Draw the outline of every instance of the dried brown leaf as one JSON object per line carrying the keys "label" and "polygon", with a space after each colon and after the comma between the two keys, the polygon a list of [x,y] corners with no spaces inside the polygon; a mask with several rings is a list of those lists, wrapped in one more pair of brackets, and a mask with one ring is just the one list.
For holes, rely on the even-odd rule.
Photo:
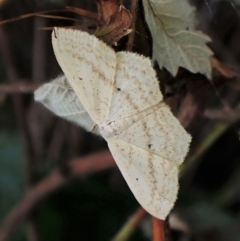
{"label": "dried brown leaf", "polygon": [[129,28],[131,24],[132,20],[132,16],[128,10],[122,5],[121,5],[119,0],[97,0],[96,3],[97,3],[98,11],[98,26],[95,35],[110,45],[116,44],[117,41],[124,36],[130,33],[132,31]]}

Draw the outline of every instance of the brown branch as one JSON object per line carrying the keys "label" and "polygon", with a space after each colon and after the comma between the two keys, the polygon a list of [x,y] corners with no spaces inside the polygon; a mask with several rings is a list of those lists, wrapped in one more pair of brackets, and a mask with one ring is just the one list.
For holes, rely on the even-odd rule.
{"label": "brown branch", "polygon": [[226,103],[222,103],[224,104],[223,108],[219,109],[206,109],[204,112],[204,116],[208,118],[214,120],[218,120],[233,123],[239,120],[240,118],[240,109],[238,105],[235,109],[233,109]]}
{"label": "brown branch", "polygon": [[82,158],[78,158],[71,161],[63,168],[56,170],[51,174],[28,191],[25,196],[20,202],[11,212],[3,222],[0,228],[0,241],[3,241],[9,238],[10,235],[16,231],[29,216],[33,210],[39,202],[45,199],[54,191],[58,188],[65,184],[70,180],[78,176],[82,178],[100,171],[108,169],[115,166],[115,163],[109,151],[105,151],[87,156]]}
{"label": "brown branch", "polygon": [[132,0],[131,8],[132,22],[130,27],[132,30],[130,34],[129,34],[127,46],[127,50],[130,51],[132,50],[135,34],[135,27],[137,16],[137,12],[138,0]]}
{"label": "brown branch", "polygon": [[161,220],[154,217],[152,217],[152,226],[153,232],[152,230],[153,237],[153,241],[166,241],[165,237],[164,226],[164,221]]}
{"label": "brown branch", "polygon": [[9,94],[26,93],[31,93],[35,91],[40,85],[41,84],[36,84],[30,83],[23,81],[20,80],[20,81],[9,84],[1,84],[0,87],[0,93]]}

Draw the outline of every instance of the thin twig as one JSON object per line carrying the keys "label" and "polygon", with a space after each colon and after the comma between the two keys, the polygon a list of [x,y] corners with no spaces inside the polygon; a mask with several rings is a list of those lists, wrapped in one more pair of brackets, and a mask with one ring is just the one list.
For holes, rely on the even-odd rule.
{"label": "thin twig", "polygon": [[164,221],[161,220],[154,217],[152,217],[152,226],[153,232],[152,230],[153,236],[153,241],[166,241],[165,237],[164,228]]}
{"label": "thin twig", "polygon": [[124,225],[116,235],[111,241],[126,241],[134,231],[139,224],[146,215],[147,213],[141,206],[127,221]]}
{"label": "thin twig", "polygon": [[35,91],[40,85],[41,84],[31,83],[30,83],[20,80],[17,82],[16,82],[9,84],[0,84],[0,93],[9,94],[26,93],[31,93]]}
{"label": "thin twig", "polygon": [[[43,11],[34,13],[30,13],[21,15],[17,17],[0,21],[0,25],[6,24],[9,23],[16,21],[20,21],[19,20],[28,18],[38,16],[38,15],[40,16],[44,14],[52,13],[65,12],[73,12],[78,14],[84,17],[89,18],[96,21],[98,20],[98,15],[97,13],[93,13],[89,11],[79,8],[70,7],[66,7],[66,9],[58,10]],[[58,19],[58,16],[57,17]]]}
{"label": "thin twig", "polygon": [[105,151],[87,156],[82,158],[78,158],[71,161],[63,168],[56,170],[46,178],[40,182],[34,187],[30,189],[22,200],[12,211],[6,218],[3,222],[0,228],[0,241],[7,240],[22,224],[29,216],[29,215],[39,202],[45,199],[54,191],[58,188],[65,184],[70,180],[79,176],[79,177],[83,178],[94,173],[114,167],[115,163],[109,151]]}
{"label": "thin twig", "polygon": [[82,16],[93,20],[98,21],[98,14],[96,13],[91,12],[84,9],[73,7],[69,7],[69,6],[65,8],[69,11],[71,11]]}
{"label": "thin twig", "polygon": [[42,28],[46,26],[46,19],[42,18],[35,18],[34,21],[34,34],[33,49],[33,53],[32,60],[33,58],[32,65],[32,80],[34,81],[38,80],[41,84],[43,82],[45,78],[46,66],[47,61],[46,60],[46,42],[47,32],[45,31],[41,31],[40,28]]}
{"label": "thin twig", "polygon": [[224,104],[223,108],[219,109],[206,109],[204,112],[204,116],[210,119],[214,120],[218,120],[232,123],[238,121],[240,118],[240,108],[233,109],[229,106],[230,105]]}
{"label": "thin twig", "polygon": [[137,17],[137,12],[138,0],[132,0],[131,3],[132,3],[131,6],[132,22],[131,27],[130,27],[132,30],[128,37],[127,50],[130,51],[132,50],[135,34],[135,25]]}

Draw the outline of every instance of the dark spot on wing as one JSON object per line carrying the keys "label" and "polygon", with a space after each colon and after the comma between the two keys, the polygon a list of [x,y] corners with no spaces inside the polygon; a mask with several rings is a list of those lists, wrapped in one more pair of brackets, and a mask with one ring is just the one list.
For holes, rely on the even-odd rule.
{"label": "dark spot on wing", "polygon": [[54,27],[53,32],[54,30],[54,37],[57,38],[56,32]]}

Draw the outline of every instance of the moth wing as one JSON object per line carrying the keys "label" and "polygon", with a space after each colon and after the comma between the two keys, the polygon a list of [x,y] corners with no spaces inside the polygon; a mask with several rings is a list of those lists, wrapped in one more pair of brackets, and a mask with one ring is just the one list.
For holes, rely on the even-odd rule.
{"label": "moth wing", "polygon": [[[175,164],[176,165],[180,165],[183,161],[189,149],[189,145],[191,140],[191,137],[181,125],[177,119],[173,115],[169,108],[165,103],[161,103],[158,109],[154,111],[150,114],[146,115],[138,121],[134,123],[129,127],[117,135],[117,138],[125,142],[135,146]],[[131,121],[123,119],[123,122],[129,122]]]}
{"label": "moth wing", "polygon": [[113,89],[116,64],[116,54],[110,47],[95,37],[79,30],[66,29],[60,28],[54,28],[52,35],[52,42],[55,55],[59,64],[73,89],[83,105],[95,123],[99,124],[105,122],[109,112],[110,105]]}
{"label": "moth wing", "polygon": [[111,121],[117,120],[120,118],[124,118],[133,115],[142,111],[162,101],[162,95],[159,88],[159,84],[157,79],[156,74],[151,64],[150,59],[134,53],[128,52],[119,52],[116,54],[117,58],[116,73],[110,109],[108,119]]}
{"label": "moth wing", "polygon": [[89,132],[94,130],[95,134],[98,134],[96,128],[94,128],[95,123],[93,121],[86,111],[76,94],[73,90],[69,83],[64,75],[58,77],[50,82],[43,85],[37,89],[34,93],[34,97],[35,101],[41,102],[42,104],[56,115],[74,123],[82,127]]}
{"label": "moth wing", "polygon": [[164,220],[172,208],[176,200],[178,189],[178,170],[177,166],[170,162],[145,150],[121,140],[118,139],[114,140],[110,140],[108,143],[109,148],[122,174],[135,197],[142,207],[152,215],[160,219]]}
{"label": "moth wing", "polygon": [[[178,166],[183,160],[187,154],[191,138],[178,121],[172,114],[167,104],[161,103],[157,110],[153,110],[150,114],[142,112],[142,118],[121,132],[108,139],[109,148],[118,166],[134,195],[139,202],[149,213],[158,218],[165,219],[172,208],[176,199],[178,190]],[[119,120],[122,124],[129,123],[134,116]]]}

